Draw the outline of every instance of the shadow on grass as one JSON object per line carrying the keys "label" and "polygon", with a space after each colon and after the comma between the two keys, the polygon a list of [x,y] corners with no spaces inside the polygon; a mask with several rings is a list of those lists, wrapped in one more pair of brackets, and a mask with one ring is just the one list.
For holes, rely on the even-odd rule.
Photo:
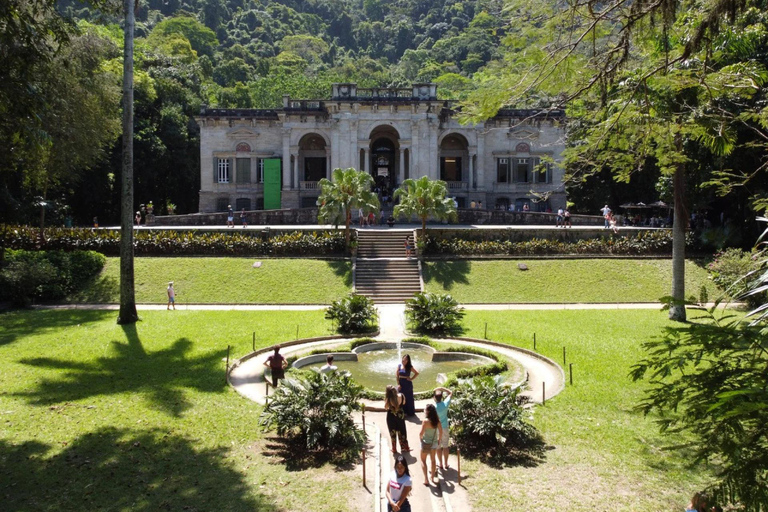
{"label": "shadow on grass", "polygon": [[35,389],[17,394],[35,405],[47,405],[79,400],[101,395],[114,395],[124,393],[136,393],[147,398],[151,406],[177,417],[193,405],[184,397],[184,389],[193,389],[203,392],[220,392],[225,386],[221,359],[226,353],[222,350],[191,357],[192,343],[188,338],[180,338],[168,348],[150,353],[146,352],[137,334],[135,325],[125,325],[126,342],[111,341],[117,355],[99,357],[95,361],[81,362],[43,357],[23,359],[19,362],[30,366],[61,371],[61,377],[56,379],[42,379]]}
{"label": "shadow on grass", "polygon": [[344,278],[344,285],[348,287],[352,287],[352,276],[351,265],[348,261],[344,260],[331,260],[327,262],[327,263],[334,273],[336,275]]}
{"label": "shadow on grass", "polygon": [[306,442],[302,439],[285,438],[277,436],[266,437],[262,455],[273,459],[278,464],[284,465],[288,471],[302,471],[313,468],[319,468],[327,464],[335,465],[337,471],[348,471],[353,469],[359,457],[358,452],[343,454],[338,452],[322,451],[311,451],[306,449]]}
{"label": "shadow on grass", "polygon": [[278,511],[278,507],[268,497],[253,494],[243,475],[225,463],[227,452],[221,448],[197,448],[190,440],[164,432],[155,431],[141,432],[111,428],[105,428],[77,438],[59,453],[49,457],[45,456],[52,447],[33,440],[16,445],[0,439],[0,496],[4,510],[28,510],[47,511],[70,510],[120,510],[143,511],[176,510]]}
{"label": "shadow on grass", "polygon": [[97,276],[87,282],[82,290],[78,291],[69,298],[67,302],[74,303],[86,303],[90,304],[109,303],[115,303],[119,302],[119,281],[113,276]]}
{"label": "shadow on grass", "polygon": [[115,311],[93,310],[13,310],[0,313],[0,347],[25,337],[39,334],[43,331],[55,330],[67,327],[99,322],[108,317],[115,317]]}
{"label": "shadow on grass", "polygon": [[435,261],[423,266],[423,275],[425,286],[433,280],[447,291],[451,290],[456,283],[465,284],[469,284],[467,277],[471,269],[471,262],[464,260],[459,260],[455,261]]}
{"label": "shadow on grass", "polygon": [[546,461],[546,452],[554,449],[554,447],[548,445],[541,439],[531,440],[526,446],[484,449],[472,446],[464,446],[462,449],[462,456],[470,459],[477,460],[493,468],[500,469],[507,467],[518,467],[533,468]]}

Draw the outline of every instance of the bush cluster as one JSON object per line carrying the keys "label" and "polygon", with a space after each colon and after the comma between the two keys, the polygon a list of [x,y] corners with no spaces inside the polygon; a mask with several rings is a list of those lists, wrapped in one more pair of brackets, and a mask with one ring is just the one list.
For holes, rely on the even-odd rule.
{"label": "bush cluster", "polygon": [[[427,236],[424,246],[425,255],[462,255],[466,256],[483,255],[507,255],[522,256],[545,255],[571,255],[575,254],[592,255],[651,255],[670,254],[672,249],[672,234],[668,231],[640,232],[634,237],[599,238],[570,242],[542,239],[535,239],[519,242],[514,242],[502,238],[492,239],[476,239],[469,235],[447,239],[439,239]],[[689,233],[686,238],[686,245],[692,248],[695,238]]]}
{"label": "bush cluster", "polygon": [[406,302],[406,317],[412,327],[418,332],[436,334],[455,334],[461,330],[461,320],[464,315],[464,310],[451,295],[420,292]]}
{"label": "bush cluster", "polygon": [[6,250],[3,265],[0,269],[0,299],[9,300],[17,306],[28,306],[33,299],[45,301],[62,299],[71,293],[81,289],[104,268],[106,257],[98,252],[88,251],[65,252],[61,251],[34,251]]}
{"label": "bush cluster", "polygon": [[369,332],[374,329],[377,323],[377,313],[373,301],[365,296],[352,293],[350,295],[341,299],[333,301],[326,311],[325,318],[337,322],[337,328],[340,333],[352,333]]}
{"label": "bush cluster", "polygon": [[[211,232],[158,230],[148,231],[141,230],[134,233],[134,250],[137,255],[149,255],[275,256],[319,256],[344,254],[344,236],[342,232],[294,232],[265,237],[259,232]],[[0,244],[8,248],[30,250],[93,250],[109,256],[118,256],[120,249],[120,232],[116,230],[104,230],[85,228],[46,228],[44,241],[40,239],[39,229],[19,226],[1,226],[0,231]]]}
{"label": "bush cluster", "polygon": [[756,253],[748,252],[735,248],[729,248],[715,254],[713,261],[707,265],[710,276],[719,287],[727,292],[730,297],[745,301],[751,309],[757,308],[766,302],[766,292],[742,297],[747,291],[754,288],[755,282],[759,280],[759,272],[761,265]]}

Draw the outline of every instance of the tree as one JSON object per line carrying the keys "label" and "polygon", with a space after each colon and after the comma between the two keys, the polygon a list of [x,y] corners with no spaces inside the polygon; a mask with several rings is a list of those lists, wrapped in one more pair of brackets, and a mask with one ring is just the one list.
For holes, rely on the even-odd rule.
{"label": "tree", "polygon": [[134,9],[134,2],[130,0],[123,0],[124,18],[124,26],[123,93],[122,104],[123,109],[122,138],[121,212],[120,274],[120,307],[117,323],[122,324],[131,324],[138,321],[135,297],[133,230],[134,203],[133,170],[133,57],[135,16]]}
{"label": "tree", "polygon": [[400,201],[393,210],[396,217],[404,216],[409,217],[415,215],[422,221],[422,236],[426,235],[426,221],[431,216],[438,220],[455,219],[456,215],[456,209],[453,199],[446,198],[447,190],[445,182],[438,180],[431,180],[426,175],[416,180],[412,179],[405,179],[392,196]]}
{"label": "tree", "polygon": [[380,206],[377,195],[372,192],[373,180],[370,174],[363,171],[358,171],[353,168],[342,169],[338,168],[333,170],[332,181],[324,178],[319,181],[321,192],[316,204],[320,207],[318,217],[321,222],[335,222],[342,214],[345,222],[345,246],[349,248],[351,218],[353,209],[362,208],[364,211],[378,213]]}
{"label": "tree", "polygon": [[[768,308],[764,303],[745,316],[719,313],[715,316],[716,307],[709,311],[706,316],[685,326],[668,327],[663,338],[644,344],[647,356],[632,367],[631,376],[634,380],[648,379],[651,386],[639,408],[644,414],[659,413],[658,423],[663,432],[683,432],[692,436],[692,441],[676,448],[686,450],[686,457],[693,463],[712,463],[718,480],[710,489],[718,503],[741,504],[742,510],[758,512],[768,510],[768,398],[765,391],[768,387],[768,345],[766,338]],[[758,253],[759,268],[740,279],[750,285],[743,297],[763,293],[768,287],[768,254],[762,241],[763,250]]]}

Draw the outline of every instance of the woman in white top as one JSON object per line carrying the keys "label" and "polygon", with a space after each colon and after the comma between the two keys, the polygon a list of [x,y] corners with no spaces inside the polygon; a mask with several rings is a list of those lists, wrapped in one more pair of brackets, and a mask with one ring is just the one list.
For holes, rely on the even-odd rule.
{"label": "woman in white top", "polygon": [[386,489],[386,495],[388,503],[387,512],[412,512],[408,498],[412,488],[412,482],[406,460],[402,455],[397,455],[395,459],[394,471],[392,473]]}

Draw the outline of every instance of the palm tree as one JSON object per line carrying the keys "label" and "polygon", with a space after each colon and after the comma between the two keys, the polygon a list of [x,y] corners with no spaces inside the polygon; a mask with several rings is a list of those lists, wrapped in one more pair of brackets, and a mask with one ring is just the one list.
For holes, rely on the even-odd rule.
{"label": "palm tree", "polygon": [[123,104],[122,163],[121,196],[121,233],[120,256],[120,307],[117,323],[122,324],[131,324],[138,321],[135,298],[134,273],[133,222],[133,68],[133,41],[135,21],[134,0],[124,0],[123,6],[125,18],[124,29],[124,37]]}
{"label": "palm tree", "polygon": [[342,214],[345,220],[345,245],[349,248],[351,216],[354,209],[361,208],[366,212],[372,212],[377,213],[380,207],[377,195],[372,192],[373,180],[370,174],[350,168],[345,169],[335,168],[332,175],[332,181],[325,178],[320,180],[321,193],[317,201],[319,208],[318,219],[322,222],[337,223]]}
{"label": "palm tree", "polygon": [[426,175],[416,180],[412,179],[405,179],[394,194],[394,198],[400,198],[399,204],[394,209],[395,217],[404,216],[408,217],[415,215],[422,220],[422,237],[425,233],[427,218],[431,216],[439,220],[456,219],[456,208],[454,202],[451,198],[446,198],[447,190],[445,182],[440,180],[430,180]]}

